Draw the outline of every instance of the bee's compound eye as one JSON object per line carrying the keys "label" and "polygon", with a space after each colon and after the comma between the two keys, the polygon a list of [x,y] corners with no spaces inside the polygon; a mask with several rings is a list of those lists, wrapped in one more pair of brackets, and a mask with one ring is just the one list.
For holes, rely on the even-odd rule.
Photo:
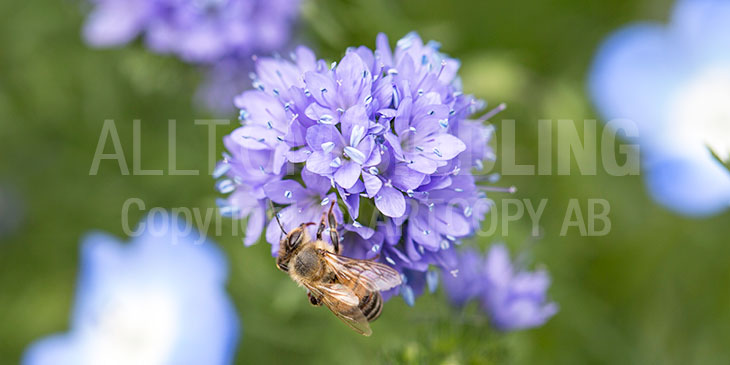
{"label": "bee's compound eye", "polygon": [[297,230],[292,232],[288,238],[287,243],[289,249],[293,249],[297,247],[301,242],[302,238],[302,230]]}

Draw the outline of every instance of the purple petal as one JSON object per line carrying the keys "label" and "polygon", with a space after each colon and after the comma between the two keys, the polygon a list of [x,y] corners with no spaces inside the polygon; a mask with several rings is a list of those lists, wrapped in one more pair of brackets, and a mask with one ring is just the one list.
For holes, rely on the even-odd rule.
{"label": "purple petal", "polygon": [[487,255],[487,261],[486,265],[487,269],[486,274],[489,281],[493,286],[500,287],[507,286],[512,279],[513,273],[512,266],[507,249],[504,245],[498,244],[494,244],[490,249]]}
{"label": "purple petal", "polygon": [[427,249],[434,251],[439,250],[442,237],[435,229],[431,224],[435,220],[433,215],[429,215],[428,209],[420,205],[418,208],[424,210],[415,214],[411,214],[408,223],[408,230],[409,236],[413,238],[413,240]]}
{"label": "purple petal", "polygon": [[459,61],[452,59],[445,59],[445,65],[439,76],[439,81],[445,84],[449,84],[456,78],[459,66]]}
{"label": "purple petal", "polygon": [[340,120],[339,113],[332,111],[329,107],[325,107],[320,105],[316,103],[312,103],[307,107],[305,111],[305,115],[312,120],[317,121],[323,124],[330,124],[334,125],[338,124]]}
{"label": "purple petal", "polygon": [[379,33],[376,38],[376,48],[378,56],[378,62],[383,65],[389,66],[394,64],[390,47],[387,36],[383,33]]}
{"label": "purple petal", "polygon": [[437,114],[439,114],[439,118],[444,118],[448,116],[449,110],[450,108],[441,101],[441,96],[438,92],[432,91],[418,97],[418,98],[414,103],[414,115],[420,114],[421,115],[426,115],[426,110],[433,110]]}
{"label": "purple petal", "polygon": [[392,181],[393,185],[402,190],[414,190],[420,186],[424,179],[426,175],[425,175],[410,168],[406,165],[402,163],[398,163],[395,168],[391,176]]}
{"label": "purple petal", "polygon": [[451,160],[466,149],[466,145],[461,140],[454,136],[449,134],[441,134],[428,141],[422,145],[424,151],[423,153],[428,155],[432,159],[442,161]]}
{"label": "purple petal", "polygon": [[391,219],[385,219],[385,222],[381,223],[378,227],[378,231],[383,231],[384,237],[388,244],[392,245],[396,245],[400,240],[402,236],[402,227]]}
{"label": "purple petal", "polygon": [[316,64],[317,60],[315,55],[313,51],[307,47],[303,46],[298,46],[295,51],[297,64],[300,70],[305,71],[311,71],[316,70]]}
{"label": "purple petal", "polygon": [[471,247],[460,252],[457,256],[457,262],[455,266],[458,270],[456,277],[446,270],[442,271],[442,279],[443,285],[450,300],[459,307],[463,307],[470,300],[476,298],[485,290],[484,285],[483,275],[485,264],[483,257]]}
{"label": "purple petal", "polygon": [[[185,35],[179,39],[176,44],[171,45],[183,60],[190,62],[212,62],[222,57],[228,49],[225,39],[221,37],[218,27],[211,24],[204,23],[192,28],[188,29]],[[154,48],[154,41],[155,37],[152,36],[147,39],[148,43]]]}
{"label": "purple petal", "polygon": [[[421,189],[430,191],[444,189],[452,185],[452,178],[449,176],[430,176],[430,180],[422,185]],[[448,191],[445,191],[442,193],[448,196],[453,196],[453,189]],[[436,191],[435,194],[440,194],[440,192]]]}
{"label": "purple petal", "polygon": [[374,235],[375,231],[375,230],[369,227],[363,225],[356,221],[352,224],[345,224],[345,229],[349,231],[355,232],[359,235],[364,239],[369,239]]}
{"label": "purple petal", "polygon": [[307,143],[310,148],[315,151],[323,151],[322,145],[329,142],[333,142],[337,146],[342,146],[344,145],[342,136],[335,126],[329,125],[316,125],[308,128],[306,137]]}
{"label": "purple petal", "polygon": [[284,138],[284,141],[292,147],[296,147],[301,146],[306,144],[306,130],[313,124],[308,120],[302,116],[300,116],[292,121],[290,125],[287,133]]}
{"label": "purple petal", "polygon": [[335,181],[338,185],[345,189],[348,189],[354,186],[360,176],[360,165],[351,161],[347,161],[341,166],[337,170],[334,175]]}
{"label": "purple petal", "polygon": [[362,164],[365,166],[371,167],[379,165],[382,161],[381,149],[384,150],[385,148],[381,145],[376,145],[373,136],[367,136],[364,141],[368,141],[365,143],[360,143],[357,148],[367,156],[369,149],[369,158]]}
{"label": "purple petal", "polygon": [[368,260],[374,259],[379,254],[383,241],[383,234],[375,234],[372,238],[364,239],[358,234],[353,232],[345,231],[343,238],[343,242],[348,242],[343,247],[342,255],[349,257]]}
{"label": "purple petal", "polygon": [[248,217],[247,227],[244,240],[244,246],[250,246],[257,242],[261,236],[261,235],[266,224],[266,206],[263,201],[259,201],[258,207],[251,212]]}
{"label": "purple petal", "polygon": [[306,147],[302,147],[297,150],[292,150],[288,151],[286,156],[289,162],[294,163],[302,163],[306,161],[309,156],[312,152],[310,148]]}
{"label": "purple petal", "polygon": [[412,100],[410,97],[401,101],[401,102],[397,110],[396,115],[394,122],[394,129],[395,133],[399,136],[403,136],[404,133],[410,133],[408,130],[410,126]]}
{"label": "purple petal", "polygon": [[255,67],[259,81],[263,83],[267,90],[277,90],[281,92],[288,90],[292,86],[300,88],[305,87],[300,69],[290,62],[275,58],[263,57],[257,59]]}
{"label": "purple petal", "polygon": [[314,151],[309,157],[306,162],[306,169],[314,173],[322,175],[327,175],[331,174],[335,170],[330,166],[335,156],[331,153],[325,153],[321,151]]}
{"label": "purple petal", "polygon": [[142,29],[144,21],[148,14],[149,10],[149,4],[145,1],[130,1],[126,2],[116,1],[107,1],[99,5],[89,16],[83,30],[83,34],[86,41],[90,46],[101,47],[115,46],[127,43],[137,36]]}
{"label": "purple petal", "polygon": [[277,143],[274,152],[274,157],[272,165],[272,172],[277,175],[280,174],[282,169],[287,161],[287,155],[290,148],[286,143]]}
{"label": "purple petal", "polygon": [[365,189],[369,197],[374,197],[380,190],[383,185],[382,180],[376,176],[370,174],[370,173],[364,171],[362,172],[363,180],[365,185]]}
{"label": "purple petal", "polygon": [[331,186],[330,179],[328,178],[310,171],[307,169],[303,169],[301,175],[304,182],[308,190],[313,190],[320,194],[320,196],[324,196]]}
{"label": "purple petal", "polygon": [[356,52],[348,52],[337,66],[335,70],[337,82],[340,84],[339,91],[343,103],[342,107],[348,107],[364,101],[364,98],[369,95],[371,87],[372,78],[369,72],[369,68]]}
{"label": "purple petal", "polygon": [[362,105],[356,105],[346,110],[341,120],[342,126],[342,134],[349,143],[350,146],[356,146],[364,136],[369,126],[370,122],[365,109]]}
{"label": "purple petal", "polygon": [[428,158],[424,157],[419,154],[409,154],[405,156],[407,161],[407,165],[409,168],[421,173],[429,175],[434,173],[439,166],[438,162]]}
{"label": "purple petal", "polygon": [[[404,243],[405,251],[411,260],[416,262],[422,260],[422,254],[418,249],[423,250],[423,248],[419,246],[420,244],[414,240],[412,236],[408,235]],[[424,251],[423,255],[425,255]]]}
{"label": "purple petal", "polygon": [[374,64],[375,58],[372,50],[364,46],[359,46],[355,51],[362,60],[370,69],[372,74],[377,74],[380,68],[376,68]]}
{"label": "purple petal", "polygon": [[267,183],[264,187],[264,190],[268,198],[278,204],[292,204],[298,201],[305,199],[308,195],[306,191],[298,182],[291,180],[284,180]]}
{"label": "purple petal", "polygon": [[534,272],[528,272],[524,271],[516,274],[511,284],[511,288],[516,294],[527,295],[541,300],[545,300],[545,291],[550,287],[550,278],[547,272],[543,270],[538,270]]}
{"label": "purple petal", "polygon": [[352,188],[347,189],[347,193],[352,194],[359,194],[365,191],[365,187],[364,183],[360,180],[358,180]]}
{"label": "purple petal", "polygon": [[404,215],[406,207],[405,198],[401,192],[389,186],[383,186],[379,192],[375,197],[375,205],[383,214],[389,217],[400,217]]}
{"label": "purple petal", "polygon": [[359,216],[359,212],[360,198],[359,194],[353,193],[346,193],[344,200],[347,209],[351,219],[357,219]]}
{"label": "purple petal", "polygon": [[468,235],[471,231],[470,221],[463,216],[462,211],[452,206],[446,206],[444,207],[435,209],[433,213],[435,214],[437,219],[433,220],[433,228],[444,234],[456,237],[462,237]]}
{"label": "purple petal", "polygon": [[338,185],[336,188],[338,193],[344,202],[349,214],[351,219],[357,219],[359,212],[359,207],[360,199],[359,194],[346,192],[345,190]]}
{"label": "purple petal", "polygon": [[329,76],[310,71],[305,73],[305,83],[312,96],[317,102],[323,106],[334,106],[335,104],[333,100],[337,90],[334,82]]}
{"label": "purple petal", "polygon": [[259,90],[247,90],[234,99],[235,106],[245,111],[246,116],[246,120],[251,121],[262,126],[268,126],[270,123],[273,128],[283,132],[287,131],[289,122],[284,109],[279,100],[275,97]]}
{"label": "purple petal", "polygon": [[258,150],[268,150],[279,143],[277,131],[261,126],[252,124],[237,128],[230,134],[232,141],[247,149]]}
{"label": "purple petal", "polygon": [[[382,77],[375,81],[375,84],[373,88],[373,96],[374,100],[372,104],[375,110],[384,110],[383,107],[389,107],[393,99],[394,90],[391,76],[387,75],[389,76]],[[390,118],[394,117],[394,114],[390,116],[385,115],[386,118]]]}
{"label": "purple petal", "polygon": [[387,131],[383,136],[388,143],[392,150],[395,157],[400,160],[404,160],[404,153],[401,146],[400,141],[397,136]]}

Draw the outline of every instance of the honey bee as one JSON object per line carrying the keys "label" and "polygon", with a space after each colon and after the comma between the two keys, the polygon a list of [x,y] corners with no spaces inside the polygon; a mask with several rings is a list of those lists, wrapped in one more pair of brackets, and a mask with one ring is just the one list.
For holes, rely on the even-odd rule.
{"label": "honey bee", "polygon": [[[402,280],[398,272],[386,265],[372,261],[349,258],[340,255],[340,242],[336,219],[332,212],[334,201],[326,215],[324,213],[318,228],[315,241],[311,240],[306,228],[317,223],[304,223],[287,233],[276,215],[277,221],[285,236],[281,241],[276,264],[279,269],[287,273],[298,285],[307,289],[310,303],[315,306],[325,305],[340,319],[361,335],[369,336],[373,333],[368,323],[378,318],[382,310],[383,302],[380,292],[400,285]],[[325,219],[329,226],[329,233],[333,250],[322,238],[325,228]]]}

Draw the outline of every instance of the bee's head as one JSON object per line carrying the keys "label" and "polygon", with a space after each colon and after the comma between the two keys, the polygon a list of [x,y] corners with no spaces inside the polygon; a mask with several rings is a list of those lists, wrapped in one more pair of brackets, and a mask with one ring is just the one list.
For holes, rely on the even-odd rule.
{"label": "bee's head", "polygon": [[279,254],[277,260],[277,265],[281,271],[288,271],[288,261],[292,253],[300,247],[302,243],[308,240],[308,234],[305,228],[315,223],[304,223],[291,231],[280,241]]}
{"label": "bee's head", "polygon": [[294,251],[301,243],[306,233],[305,232],[304,228],[301,226],[296,228],[287,234],[280,242],[280,246],[284,248],[288,252]]}

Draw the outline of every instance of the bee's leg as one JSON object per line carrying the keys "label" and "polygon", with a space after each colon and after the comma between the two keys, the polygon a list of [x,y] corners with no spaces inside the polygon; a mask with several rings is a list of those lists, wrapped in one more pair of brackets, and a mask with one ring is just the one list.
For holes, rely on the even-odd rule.
{"label": "bee's leg", "polygon": [[310,303],[314,306],[321,306],[322,304],[322,303],[321,299],[316,297],[309,291],[307,291],[308,296]]}
{"label": "bee's leg", "polygon": [[326,227],[325,222],[325,214],[323,214],[321,220],[316,234],[316,238],[317,240],[321,240],[322,239],[322,235]]}
{"label": "bee's leg", "polygon": [[339,235],[337,230],[338,226],[336,219],[333,213],[334,201],[330,207],[327,216],[329,226],[330,230],[330,237],[336,254],[340,254],[340,244],[339,246],[340,240]]}

